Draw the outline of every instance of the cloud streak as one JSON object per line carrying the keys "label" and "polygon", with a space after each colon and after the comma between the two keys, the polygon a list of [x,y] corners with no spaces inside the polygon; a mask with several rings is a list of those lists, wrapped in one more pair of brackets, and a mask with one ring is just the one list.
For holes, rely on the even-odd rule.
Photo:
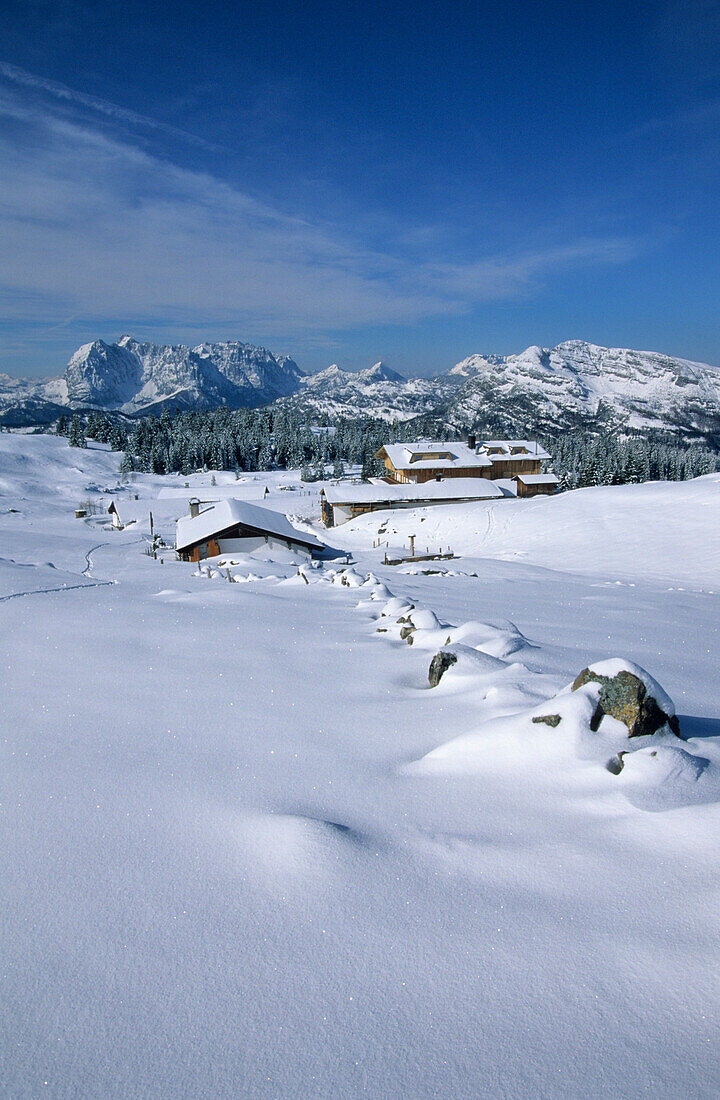
{"label": "cloud streak", "polygon": [[[359,227],[339,229],[320,220],[301,219],[269,206],[205,171],[186,169],[147,152],[125,136],[111,134],[8,92],[0,93],[0,155],[5,179],[0,200],[0,289],[7,332],[48,342],[50,325],[61,329],[65,318],[75,318],[73,332],[84,318],[86,339],[103,331],[133,330],[178,339],[207,335],[282,342],[293,346],[366,326],[402,325],[468,313],[480,303],[525,297],[553,273],[581,266],[624,262],[638,250],[634,241],[619,239],[577,241],[522,255],[499,255],[455,263],[435,254],[432,234],[424,248],[369,248]],[[154,125],[128,111],[66,91],[74,104],[100,110],[114,123]],[[16,77],[15,85],[50,90],[40,78]]]}
{"label": "cloud streak", "polygon": [[110,101],[80,92],[61,83],[37,75],[4,61],[0,61],[0,75],[13,84],[45,94],[76,107],[103,115],[113,122],[129,126],[150,129],[207,149],[218,148],[199,136],[120,106]]}

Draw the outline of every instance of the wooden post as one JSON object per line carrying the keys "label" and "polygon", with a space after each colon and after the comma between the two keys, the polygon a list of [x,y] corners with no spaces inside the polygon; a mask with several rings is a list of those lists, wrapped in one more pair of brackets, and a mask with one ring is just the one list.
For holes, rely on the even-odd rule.
{"label": "wooden post", "polygon": [[415,551],[414,547],[415,539],[415,535],[409,536],[410,542],[410,554],[411,558],[415,558]]}

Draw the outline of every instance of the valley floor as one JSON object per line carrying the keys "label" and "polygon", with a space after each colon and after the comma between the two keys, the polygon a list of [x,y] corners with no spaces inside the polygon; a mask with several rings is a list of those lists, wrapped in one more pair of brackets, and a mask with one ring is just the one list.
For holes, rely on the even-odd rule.
{"label": "valley floor", "polygon": [[[210,575],[164,551],[148,558],[149,512],[169,544],[189,496],[239,496],[317,523],[319,486],[302,486],[296,473],[159,478],[143,475],[121,487],[116,456],[97,446],[78,452],[57,438],[2,434],[0,438],[0,602],[3,691],[0,782],[1,972],[0,1092],[7,1097],[468,1097],[716,1097],[720,1091],[717,873],[720,812],[720,691],[717,674],[720,613],[720,475],[680,484],[577,491],[557,499],[371,515],[320,535],[351,555],[310,567],[280,553],[210,563]],[[513,726],[505,741],[482,724],[528,711],[562,690],[591,661],[618,656],[635,661],[656,677],[676,703],[690,761],[705,760],[703,775],[615,776],[578,746],[563,725],[524,741]],[[429,688],[428,668],[433,652],[464,623],[477,662]],[[458,555],[453,561],[386,568],[383,554],[419,532],[432,549],[449,543]],[[107,513],[75,520],[73,510],[85,498],[116,503],[126,529],[112,532]],[[396,618],[412,604],[419,623],[413,646],[400,639]]]}

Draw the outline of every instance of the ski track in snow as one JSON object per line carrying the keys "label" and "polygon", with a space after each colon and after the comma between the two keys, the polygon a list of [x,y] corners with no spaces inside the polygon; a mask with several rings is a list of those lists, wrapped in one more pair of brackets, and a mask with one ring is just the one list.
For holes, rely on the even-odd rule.
{"label": "ski track in snow", "polygon": [[76,585],[66,585],[58,587],[31,590],[15,593],[0,597],[0,603],[8,602],[15,599],[36,596],[45,595],[55,593],[76,591],[82,589],[86,589],[102,587],[113,585],[115,581],[101,581],[97,582],[92,582]]}
{"label": "ski track in snow", "polygon": [[[75,585],[66,585],[27,590],[22,592],[13,593],[0,597],[0,604],[14,599],[50,594],[54,593],[76,591],[82,589],[96,588],[114,585],[118,581],[111,579],[99,581],[88,581],[84,583]],[[92,555],[97,551],[111,544],[106,542],[95,545],[85,554],[85,567],[78,576],[85,576],[89,578],[93,569]],[[131,543],[125,543],[125,546],[132,546],[146,541],[143,537]]]}
{"label": "ski track in snow", "polygon": [[91,548],[85,555],[85,559],[86,565],[82,572],[84,576],[89,576],[92,571],[93,566],[92,559],[92,554],[103,547],[109,545],[108,543],[99,543]]}

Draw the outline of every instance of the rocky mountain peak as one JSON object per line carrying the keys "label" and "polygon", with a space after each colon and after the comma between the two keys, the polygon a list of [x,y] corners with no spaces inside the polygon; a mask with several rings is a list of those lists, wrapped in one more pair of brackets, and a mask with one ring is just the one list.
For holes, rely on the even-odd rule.
{"label": "rocky mountain peak", "polygon": [[690,438],[708,439],[720,446],[720,369],[658,353],[600,346],[573,338],[548,349],[534,344],[515,355],[473,354],[435,378],[404,378],[380,361],[364,371],[349,372],[334,363],[315,375],[305,375],[294,359],[239,341],[199,344],[193,347],[141,343],[126,333],[115,344],[96,340],[81,346],[70,358],[64,378],[29,381],[0,379],[0,422],[20,425],[50,421],[69,408],[98,408],[138,414],[169,409],[259,406],[278,399],[308,416],[376,416],[389,420],[431,415],[441,418],[448,427],[493,434],[534,435],[593,425],[600,430],[658,428]]}

